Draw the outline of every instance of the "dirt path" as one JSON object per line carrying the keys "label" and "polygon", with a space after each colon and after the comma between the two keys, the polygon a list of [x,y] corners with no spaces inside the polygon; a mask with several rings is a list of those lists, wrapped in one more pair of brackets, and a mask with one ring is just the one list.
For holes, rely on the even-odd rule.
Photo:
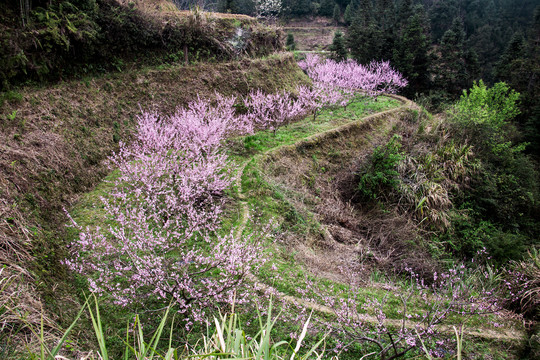
{"label": "dirt path", "polygon": [[[395,95],[385,95],[403,103],[400,107],[380,112],[329,130],[315,134],[299,141],[292,145],[284,145],[275,147],[255,156],[244,162],[240,165],[237,171],[235,181],[239,203],[241,207],[241,221],[235,232],[235,236],[241,236],[246,226],[250,213],[247,197],[244,193],[242,186],[242,176],[247,165],[252,161],[278,151],[284,147],[298,147],[302,145],[319,142],[326,138],[332,138],[337,134],[346,130],[351,127],[382,117],[386,117],[400,112],[407,109],[418,109],[418,105],[406,98]],[[282,300],[317,312],[334,315],[334,311],[332,308],[308,301],[304,299],[284,294],[271,286],[263,283],[254,275],[249,272],[248,279],[253,283],[256,290],[262,292],[269,293]],[[462,333],[469,337],[481,338],[487,340],[522,341],[527,336],[521,331],[510,329],[500,329],[496,330],[484,328],[478,329],[469,329],[465,328]],[[401,320],[391,319],[385,319],[385,325],[396,327],[400,327],[403,325]],[[364,314],[361,320],[372,324],[379,324],[377,317]],[[442,332],[453,334],[454,330],[451,326],[441,325],[436,328]],[[322,225],[322,235],[327,239],[332,239],[332,236],[326,227]],[[405,321],[405,327],[410,328],[414,327],[416,323],[409,321]]]}

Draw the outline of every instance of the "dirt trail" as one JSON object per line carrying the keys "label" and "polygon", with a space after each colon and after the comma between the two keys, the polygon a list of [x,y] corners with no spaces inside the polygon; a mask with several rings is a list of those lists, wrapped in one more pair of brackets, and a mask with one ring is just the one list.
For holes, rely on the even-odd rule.
{"label": "dirt trail", "polygon": [[[419,109],[418,105],[406,98],[396,95],[385,95],[401,102],[401,106],[397,108],[380,112],[329,130],[315,134],[299,141],[292,145],[284,145],[273,148],[255,156],[241,164],[238,169],[236,175],[235,182],[237,190],[237,194],[241,208],[241,221],[235,232],[235,236],[240,236],[243,232],[246,226],[250,214],[250,210],[247,201],[247,197],[244,193],[242,186],[242,176],[247,165],[252,161],[269,155],[286,147],[298,148],[298,147],[317,143],[328,138],[330,139],[352,127],[383,117],[387,117],[408,109]],[[248,273],[248,279],[253,283],[256,290],[262,292],[269,293],[282,300],[318,312],[328,314],[335,314],[332,308],[308,301],[304,299],[284,294],[273,287],[259,281],[255,275]],[[526,338],[526,333],[513,329],[500,329],[496,330],[484,328],[474,329],[469,329],[465,328],[462,333],[468,337],[482,338],[488,340],[498,340],[519,342]],[[384,323],[389,326],[400,327],[403,325],[401,320],[391,319],[386,319]],[[377,317],[364,314],[361,320],[368,323],[374,324],[378,324]],[[454,329],[450,326],[445,325],[441,325],[436,328],[443,333],[454,333]],[[327,240],[333,240],[331,235],[326,226],[322,225],[321,228],[323,237]],[[405,321],[405,327],[410,328],[414,327],[415,323],[411,321]]]}

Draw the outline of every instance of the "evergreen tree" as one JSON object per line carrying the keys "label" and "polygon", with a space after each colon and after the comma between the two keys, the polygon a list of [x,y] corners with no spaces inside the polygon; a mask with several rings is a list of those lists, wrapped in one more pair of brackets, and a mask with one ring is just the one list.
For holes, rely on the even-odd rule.
{"label": "evergreen tree", "polygon": [[340,8],[338,4],[336,4],[333,11],[333,19],[336,25],[340,24],[341,14]]}
{"label": "evergreen tree", "polygon": [[406,27],[401,34],[393,52],[393,62],[396,67],[408,79],[409,84],[405,91],[406,95],[411,96],[428,90],[430,86],[430,77],[429,70],[431,66],[431,59],[429,53],[431,42],[428,36],[428,26],[425,18],[420,11],[410,18]]}
{"label": "evergreen tree", "polygon": [[372,22],[363,25],[361,19],[355,18],[347,33],[346,40],[347,48],[349,46],[352,57],[362,64],[366,64],[373,60],[382,60],[382,51],[383,37],[379,28]]}
{"label": "evergreen tree", "polygon": [[344,20],[347,25],[349,25],[351,24],[353,20],[353,16],[352,1],[346,7],[344,14]]}
{"label": "evergreen tree", "polygon": [[378,26],[381,36],[381,49],[379,59],[382,60],[392,60],[394,48],[396,41],[396,21],[394,1],[392,0],[377,0],[376,9],[377,16],[376,17]]}
{"label": "evergreen tree", "polygon": [[396,30],[400,35],[405,29],[410,19],[413,15],[412,4],[412,0],[401,0],[398,10],[395,24]]}
{"label": "evergreen tree", "polygon": [[329,17],[333,16],[334,6],[336,5],[334,1],[335,0],[322,0],[320,3],[319,14],[323,16]]}
{"label": "evergreen tree", "polygon": [[431,27],[434,40],[436,41],[440,41],[446,30],[450,28],[453,20],[459,15],[459,8],[458,4],[456,0],[445,0],[436,2],[430,9],[430,13]]}
{"label": "evergreen tree", "polygon": [[525,39],[521,33],[516,33],[509,42],[497,66],[497,73],[498,79],[505,81],[513,88],[521,93],[521,114],[517,119],[522,125],[526,141],[530,143],[528,151],[540,158],[540,95],[540,52],[540,5],[535,11],[533,18],[534,22],[528,34],[528,40]]}
{"label": "evergreen tree", "polygon": [[392,30],[395,24],[395,19],[394,12],[395,14],[394,1],[392,0],[377,0],[376,10],[378,21],[383,32],[387,32],[390,30]]}
{"label": "evergreen tree", "polygon": [[502,55],[496,67],[496,77],[507,82],[512,80],[515,75],[515,69],[523,66],[516,66],[517,62],[523,61],[525,55],[526,45],[525,40],[522,34],[519,32],[514,34],[507,47],[505,51]]}
{"label": "evergreen tree", "polygon": [[332,52],[331,57],[334,60],[338,61],[342,61],[347,59],[347,50],[345,46],[344,38],[343,37],[343,33],[340,31],[336,31],[334,35],[333,41],[330,47],[330,51]]}
{"label": "evergreen tree", "polygon": [[293,51],[296,49],[296,45],[293,34],[289,32],[287,35],[286,42],[286,49],[289,51]]}
{"label": "evergreen tree", "polygon": [[372,4],[371,0],[360,0],[359,6],[357,8],[354,15],[356,19],[357,18],[361,19],[362,24],[365,26],[372,24],[373,20],[373,11]]}
{"label": "evergreen tree", "polygon": [[455,18],[450,29],[447,30],[442,37],[439,49],[440,55],[435,69],[436,81],[437,86],[446,92],[452,95],[457,96],[461,94],[462,90],[468,88],[472,85],[474,73],[478,66],[474,61],[475,59],[474,53],[465,51],[465,42],[466,38],[463,23],[459,18]]}
{"label": "evergreen tree", "polygon": [[[375,21],[376,17],[373,14],[373,10],[371,0],[360,0],[357,7],[353,8],[354,10],[352,23],[349,28],[347,33],[346,40],[347,47],[351,49],[351,55],[358,61],[365,64],[373,60],[382,60],[382,51],[384,44],[383,35],[379,26]],[[351,6],[355,5],[351,1]]]}

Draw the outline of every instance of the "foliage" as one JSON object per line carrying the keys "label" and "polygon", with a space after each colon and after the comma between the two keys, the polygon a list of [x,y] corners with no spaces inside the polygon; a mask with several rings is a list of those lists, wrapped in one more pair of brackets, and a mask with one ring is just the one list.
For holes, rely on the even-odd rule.
{"label": "foliage", "polygon": [[286,42],[286,49],[289,51],[294,51],[296,48],[296,44],[294,39],[294,35],[292,33],[288,33],[287,35]]}
{"label": "foliage", "polygon": [[517,130],[510,121],[519,113],[518,102],[519,94],[512,90],[505,83],[499,83],[488,89],[482,81],[472,87],[469,93],[465,93],[456,105],[454,114],[452,118],[453,130],[464,142],[466,138],[475,148],[482,165],[483,170],[482,175],[475,179],[475,189],[472,193],[471,199],[478,208],[481,214],[503,226],[507,230],[511,229],[528,232],[532,230],[529,223],[536,216],[538,207],[538,186],[537,175],[533,165],[528,157],[524,155],[525,144],[518,143]]}
{"label": "foliage", "polygon": [[115,303],[124,306],[148,297],[173,301],[182,312],[190,311],[192,318],[185,324],[189,327],[192,321],[202,321],[205,309],[220,303],[232,303],[235,293],[237,301],[243,302],[246,295],[240,290],[245,274],[265,260],[258,255],[261,249],[256,238],[217,234],[223,202],[222,195],[231,182],[226,169],[228,161],[220,148],[220,143],[228,134],[249,131],[234,115],[234,98],[218,97],[218,103],[214,107],[207,101],[197,100],[168,119],[161,119],[157,114],[145,113],[139,117],[137,138],[130,146],[120,143],[120,151],[110,161],[121,172],[109,196],[102,199],[109,224],[106,228],[80,229],[79,240],[70,245],[72,257],[64,262],[73,270],[88,276],[91,291],[100,295],[109,294]]}
{"label": "foliage", "polygon": [[[303,342],[310,324],[310,316],[306,321],[303,326],[301,335],[293,348],[293,341],[288,342],[284,340],[275,341],[272,336],[276,322],[279,320],[279,316],[273,316],[273,303],[271,299],[265,312],[266,317],[258,311],[258,317],[259,331],[253,334],[246,333],[241,324],[233,306],[231,314],[221,315],[207,320],[207,335],[203,334],[187,354],[185,349],[177,348],[172,346],[175,328],[171,326],[167,344],[164,348],[164,330],[171,317],[170,313],[175,309],[170,305],[165,308],[161,319],[153,335],[149,338],[139,316],[135,315],[133,321],[129,321],[125,330],[126,336],[123,340],[125,348],[122,358],[126,359],[149,360],[159,359],[172,360],[178,360],[187,357],[215,359],[241,359],[266,360],[291,358],[307,359],[314,355],[316,359],[321,359],[325,352],[324,348],[319,350],[325,339],[325,335],[315,344],[307,349],[303,349]],[[29,353],[33,359],[48,360],[60,358],[65,359],[60,353],[68,342],[68,337],[87,307],[99,349],[95,355],[91,352],[84,358],[88,360],[98,359],[103,360],[111,360],[109,344],[110,340],[104,328],[98,300],[94,295],[84,303],[75,319],[64,332],[62,337],[58,343],[53,349],[49,349],[43,337],[43,333],[40,334],[40,354]],[[33,331],[43,331],[43,329],[29,328]],[[302,350],[305,355],[298,354]]]}
{"label": "foliage", "polygon": [[399,187],[400,204],[404,211],[414,214],[418,221],[425,227],[444,231],[449,228],[453,209],[452,192],[468,184],[470,180],[477,172],[477,164],[474,159],[471,146],[457,143],[454,139],[445,138],[444,129],[441,133],[437,133],[438,141],[435,146],[429,148],[424,152],[405,155],[403,160],[398,167],[402,181]]}
{"label": "foliage", "polygon": [[473,148],[479,167],[477,175],[472,178],[470,190],[464,191],[456,198],[455,205],[463,210],[467,209],[468,215],[459,215],[454,217],[452,232],[455,239],[451,244],[461,243],[456,248],[460,253],[469,255],[482,246],[486,246],[497,262],[519,257],[523,252],[525,246],[532,241],[538,224],[538,177],[532,162],[523,152],[526,144],[519,143],[518,131],[511,121],[519,114],[518,101],[520,95],[503,83],[498,83],[489,89],[481,80],[456,103],[450,119],[451,132],[462,142],[470,144]]}
{"label": "foliage", "polygon": [[540,253],[535,247],[527,252],[527,256],[523,260],[511,262],[504,273],[506,290],[509,292],[508,300],[509,304],[507,306],[516,310],[530,319],[534,319],[538,320],[540,316]]}
{"label": "foliage", "polygon": [[[357,344],[371,344],[375,351],[365,355],[387,360],[405,357],[408,353],[421,350],[428,351],[430,356],[441,357],[454,349],[452,341],[440,331],[441,325],[451,318],[455,325],[462,329],[465,322],[472,317],[494,313],[500,310],[501,303],[488,284],[480,282],[474,283],[465,279],[478,276],[488,279],[492,277],[488,268],[471,269],[461,265],[456,265],[445,271],[439,273],[435,272],[431,283],[426,282],[411,270],[403,282],[397,280],[388,284],[383,296],[365,296],[362,290],[361,275],[351,267],[341,269],[342,276],[346,279],[346,286],[331,286],[326,289],[319,287],[309,280],[302,297],[311,302],[319,302],[331,310],[335,317],[319,319],[321,328],[329,328],[339,341],[335,350],[340,352],[345,351]],[[460,314],[460,320],[454,318],[454,314]],[[429,343],[429,351],[424,345]]]}
{"label": "foliage", "polygon": [[474,83],[472,88],[468,91],[465,90],[460,100],[456,105],[458,116],[457,120],[461,126],[465,127],[469,130],[484,125],[490,129],[485,131],[492,131],[497,132],[503,130],[502,127],[509,124],[519,113],[518,102],[520,95],[504,83],[500,82],[489,88],[488,88],[481,79],[478,83]]}
{"label": "foliage", "polygon": [[399,183],[399,174],[396,170],[398,164],[403,158],[403,154],[400,152],[401,146],[400,142],[401,138],[399,135],[394,135],[385,145],[375,148],[370,158],[368,167],[359,174],[358,189],[364,197],[373,200],[377,199],[389,189],[396,189]]}
{"label": "foliage", "polygon": [[343,61],[347,59],[347,50],[345,47],[343,35],[344,34],[339,31],[334,32],[334,37],[331,45],[329,49],[332,53],[331,58],[336,61]]}
{"label": "foliage", "polygon": [[[178,53],[187,49],[194,53],[191,58],[228,59],[238,54],[228,45],[227,39],[232,35],[228,29],[230,25],[207,20],[208,16],[201,11],[193,10],[186,16],[180,15],[173,21],[165,21],[158,17],[152,17],[140,11],[135,6],[123,6],[115,0],[55,0],[41,3],[30,11],[30,20],[24,28],[6,19],[18,9],[14,4],[1,5],[0,10],[7,10],[1,17],[7,20],[0,33],[0,90],[8,89],[13,85],[33,81],[54,81],[69,77],[85,75],[109,70],[122,71],[125,63],[152,64],[174,61]],[[267,55],[282,46],[275,31],[262,32],[263,26],[256,26],[254,21],[244,20],[241,25],[248,37],[244,51],[249,54]]]}

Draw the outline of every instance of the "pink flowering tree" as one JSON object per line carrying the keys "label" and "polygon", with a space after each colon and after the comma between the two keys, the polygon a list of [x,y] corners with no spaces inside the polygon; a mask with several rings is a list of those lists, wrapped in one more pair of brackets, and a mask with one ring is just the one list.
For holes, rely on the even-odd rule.
{"label": "pink flowering tree", "polygon": [[241,289],[246,274],[263,263],[259,241],[251,236],[239,237],[230,234],[219,234],[224,192],[230,185],[229,162],[220,145],[225,136],[246,132],[246,124],[234,118],[233,99],[218,97],[217,104],[213,105],[206,101],[199,99],[170,117],[162,117],[154,113],[143,113],[138,119],[138,130],[132,145],[120,144],[120,151],[110,158],[112,167],[117,168],[120,174],[108,196],[101,199],[105,210],[107,226],[80,229],[79,239],[70,244],[71,257],[64,262],[69,268],[87,277],[91,291],[100,295],[108,295],[116,304],[125,305],[151,297],[175,302],[181,312],[189,312],[188,325],[193,321],[203,321],[205,309],[221,303],[231,304],[236,292],[236,301],[242,303],[248,294]]}
{"label": "pink flowering tree", "polygon": [[301,101],[297,101],[291,94],[284,91],[273,94],[265,94],[262,90],[258,89],[249,93],[244,99],[244,104],[248,111],[247,116],[255,126],[261,129],[267,129],[271,130],[275,133],[279,127],[289,123],[291,119],[293,119],[306,113],[306,109],[304,105]]}
{"label": "pink flowering tree", "polygon": [[344,99],[351,99],[354,92],[363,92],[369,96],[377,96],[382,93],[395,93],[401,88],[407,85],[407,82],[399,72],[392,68],[388,62],[373,62],[366,66],[359,64],[353,60],[348,60],[339,62],[329,59],[323,59],[317,55],[308,54],[305,60],[300,61],[299,65],[308,75],[313,81],[315,86],[330,89],[338,89],[342,92]]}
{"label": "pink flowering tree", "polygon": [[313,120],[315,120],[317,114],[320,109],[337,105],[346,106],[350,100],[349,95],[351,95],[336,87],[324,86],[315,83],[312,87],[302,86],[297,87],[298,102],[305,112],[313,112]]}
{"label": "pink flowering tree", "polygon": [[[385,360],[400,358],[413,349],[421,349],[423,340],[433,357],[438,357],[456,348],[451,334],[445,334],[443,330],[453,329],[447,325],[452,325],[462,330],[464,324],[470,317],[493,313],[501,309],[500,304],[490,285],[481,283],[471,284],[465,280],[472,272],[464,266],[460,265],[440,274],[434,273],[432,281],[429,285],[411,270],[405,285],[398,282],[394,285],[386,284],[385,295],[369,296],[362,290],[361,275],[353,269],[341,269],[347,284],[346,288],[332,286],[325,291],[309,280],[303,295],[304,300],[314,303],[319,303],[332,310],[336,318],[331,319],[321,319],[319,325],[326,331],[331,331],[339,340],[335,351],[346,351],[352,344],[365,343],[372,345],[376,350],[369,355]],[[489,272],[484,270],[476,270],[481,278],[490,279]]]}

